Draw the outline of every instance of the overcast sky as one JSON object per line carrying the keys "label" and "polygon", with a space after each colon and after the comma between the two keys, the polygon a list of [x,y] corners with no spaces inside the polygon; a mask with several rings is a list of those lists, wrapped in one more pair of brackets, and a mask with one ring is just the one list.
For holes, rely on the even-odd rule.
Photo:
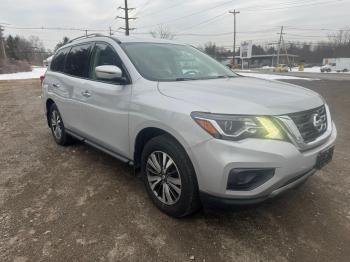
{"label": "overcast sky", "polygon": [[[310,41],[315,42],[326,39],[327,34],[331,31],[320,29],[338,29],[350,26],[350,0],[267,0],[263,1],[253,0],[164,0],[128,0],[129,6],[137,8],[130,15],[136,15],[138,19],[130,22],[131,27],[137,28],[131,34],[143,36],[148,36],[149,31],[163,24],[176,34],[175,40],[196,45],[211,41],[228,47],[232,46],[233,36],[233,15],[227,11],[235,9],[241,12],[237,17],[237,43],[246,40],[251,40],[255,43],[264,44],[278,40],[278,33],[281,25],[285,26],[285,41]],[[114,18],[118,15],[123,16],[123,11],[116,8],[124,4],[124,0],[61,0],[57,1],[43,0],[0,0],[0,23],[4,22],[9,24],[4,34],[16,34],[26,36],[35,35],[40,37],[47,48],[53,48],[63,36],[74,37],[84,34],[78,31],[34,30],[15,29],[9,27],[51,27],[74,28],[107,30],[111,25],[114,31],[124,24],[124,20]]]}

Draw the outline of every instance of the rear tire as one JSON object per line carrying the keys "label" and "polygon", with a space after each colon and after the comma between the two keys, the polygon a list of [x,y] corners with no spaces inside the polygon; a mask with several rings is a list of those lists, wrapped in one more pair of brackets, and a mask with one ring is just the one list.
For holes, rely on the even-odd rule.
{"label": "rear tire", "polygon": [[68,134],[66,132],[64,125],[63,120],[59,111],[56,105],[57,104],[52,104],[49,111],[49,125],[54,139],[56,143],[60,145],[65,146],[72,144],[73,140],[73,138]]}
{"label": "rear tire", "polygon": [[173,138],[168,135],[161,135],[148,141],[143,150],[141,158],[141,167],[142,177],[148,194],[156,206],[163,212],[173,217],[183,217],[197,211],[200,207],[200,203],[197,180],[192,164],[187,154],[180,144]]}

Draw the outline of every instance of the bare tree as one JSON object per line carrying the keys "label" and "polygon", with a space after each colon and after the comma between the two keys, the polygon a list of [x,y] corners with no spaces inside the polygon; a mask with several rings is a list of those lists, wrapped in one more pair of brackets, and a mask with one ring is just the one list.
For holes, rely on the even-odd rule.
{"label": "bare tree", "polygon": [[56,44],[55,51],[69,42],[70,40],[68,37],[64,36],[62,40],[61,42],[60,40],[60,42]]}
{"label": "bare tree", "polygon": [[204,46],[205,47],[201,47],[197,48],[199,49],[212,57],[219,61],[222,61],[232,54],[232,52],[224,47],[216,45],[214,42],[208,41],[210,42],[205,43]]}
{"label": "bare tree", "polygon": [[166,27],[161,25],[156,29],[152,31],[150,31],[150,33],[154,38],[169,39],[174,39],[175,35],[170,29]]}
{"label": "bare tree", "polygon": [[28,39],[28,41],[30,45],[29,47],[31,52],[29,52],[29,60],[30,60],[32,64],[41,65],[44,58],[48,56],[48,54],[45,48],[43,43],[40,39],[39,37],[31,35]]}
{"label": "bare tree", "polygon": [[335,46],[339,46],[346,45],[350,44],[350,27],[344,29],[342,29],[328,35],[329,41],[335,45]]}
{"label": "bare tree", "polygon": [[206,43],[205,42],[204,48],[204,52],[211,56],[211,57],[216,58],[217,56],[217,48],[216,44],[210,41]]}

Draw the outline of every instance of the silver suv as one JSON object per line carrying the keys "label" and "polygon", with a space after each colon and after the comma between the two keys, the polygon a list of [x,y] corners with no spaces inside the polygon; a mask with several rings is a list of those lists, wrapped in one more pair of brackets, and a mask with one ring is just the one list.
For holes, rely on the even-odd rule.
{"label": "silver suv", "polygon": [[118,38],[93,35],[74,40],[57,51],[43,81],[43,104],[54,139],[60,145],[68,145],[74,138],[87,143],[141,170],[141,174],[149,196],[157,207],[169,215],[179,218],[192,213],[202,205],[210,207],[255,203],[268,199],[302,183],[316,171],[331,160],[337,132],[327,105],[322,97],[315,92],[293,85],[275,81],[268,81],[239,76],[213,59],[193,47],[170,41],[152,39]]}

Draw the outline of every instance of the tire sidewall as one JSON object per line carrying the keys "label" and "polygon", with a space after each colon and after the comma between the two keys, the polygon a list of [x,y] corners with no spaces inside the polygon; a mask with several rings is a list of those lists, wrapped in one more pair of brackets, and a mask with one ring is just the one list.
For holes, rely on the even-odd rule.
{"label": "tire sidewall", "polygon": [[[51,132],[56,143],[60,145],[64,145],[66,141],[66,134],[64,125],[62,117],[56,105],[57,104],[52,104],[49,111],[49,121]],[[58,114],[61,120],[62,125],[61,123],[62,133],[61,138],[59,139],[55,136],[51,123],[51,121],[52,115],[55,110]]]}
{"label": "tire sidewall", "polygon": [[[141,170],[142,176],[147,192],[156,206],[168,215],[175,217],[180,217],[184,216],[190,212],[191,206],[196,199],[196,194],[198,194],[198,189],[196,177],[191,163],[184,149],[173,139],[168,136],[160,136],[152,139],[147,143],[142,153],[141,162]],[[148,182],[146,170],[146,163],[149,156],[156,151],[161,151],[167,153],[173,160],[178,168],[181,179],[181,194],[179,199],[174,205],[167,205],[161,202],[154,194]]]}

